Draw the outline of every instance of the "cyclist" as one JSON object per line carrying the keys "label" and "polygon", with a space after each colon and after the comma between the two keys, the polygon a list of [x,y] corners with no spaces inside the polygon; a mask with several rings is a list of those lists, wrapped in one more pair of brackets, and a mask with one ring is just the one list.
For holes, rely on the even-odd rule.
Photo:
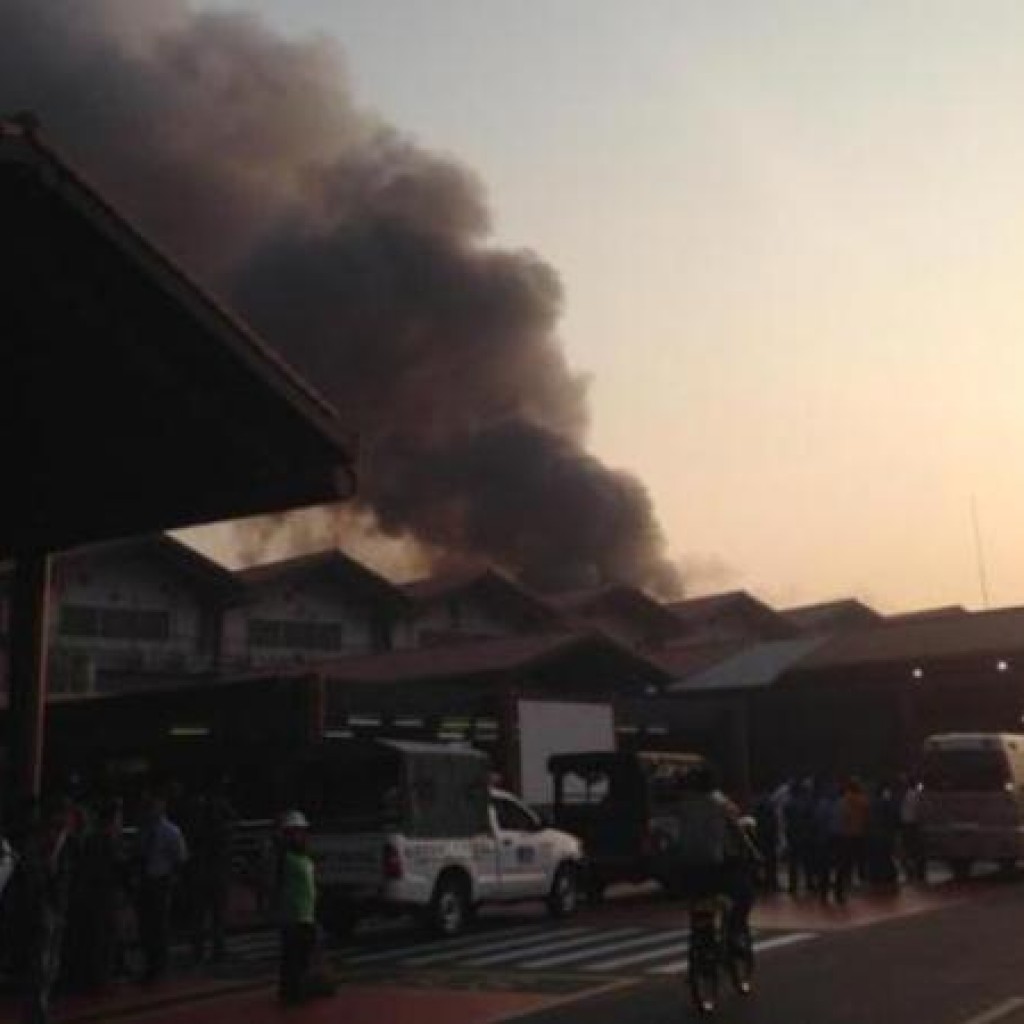
{"label": "cyclist", "polygon": [[[742,958],[744,969],[732,971],[737,988],[744,993],[749,992],[749,970],[752,963],[747,921],[753,900],[753,865],[750,843],[741,826],[738,808],[716,787],[714,770],[705,762],[682,778],[673,812],[674,836],[668,854],[671,859],[675,886],[688,899],[691,924],[691,963],[690,982],[695,1001],[702,1012],[713,1011],[719,953],[718,916],[718,898],[727,897],[726,942],[731,965],[736,953]],[[703,983],[710,975],[710,990],[704,990]]]}

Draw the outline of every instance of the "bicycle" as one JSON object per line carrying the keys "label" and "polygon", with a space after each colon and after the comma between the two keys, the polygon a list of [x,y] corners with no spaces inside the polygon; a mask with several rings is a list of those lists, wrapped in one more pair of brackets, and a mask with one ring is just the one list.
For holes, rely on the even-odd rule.
{"label": "bicycle", "polygon": [[718,1004],[720,974],[723,969],[728,975],[734,989],[741,996],[751,995],[754,969],[754,956],[751,936],[745,921],[733,920],[733,902],[722,893],[692,901],[690,909],[690,938],[688,954],[688,981],[691,998],[696,1011],[703,1015],[714,1014]]}

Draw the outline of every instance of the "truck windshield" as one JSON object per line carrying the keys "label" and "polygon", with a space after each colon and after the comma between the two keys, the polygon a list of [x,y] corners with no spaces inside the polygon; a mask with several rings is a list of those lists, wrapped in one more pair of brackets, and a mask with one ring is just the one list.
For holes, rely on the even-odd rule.
{"label": "truck windshield", "polygon": [[1001,791],[1010,780],[1009,765],[1005,754],[999,750],[931,750],[925,752],[922,770],[923,783],[927,789],[944,792],[961,791]]}

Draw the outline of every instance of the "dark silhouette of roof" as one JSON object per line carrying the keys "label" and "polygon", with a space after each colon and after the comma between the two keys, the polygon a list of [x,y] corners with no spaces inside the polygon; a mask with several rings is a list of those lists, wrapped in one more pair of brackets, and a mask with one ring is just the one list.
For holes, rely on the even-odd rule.
{"label": "dark silhouette of roof", "polygon": [[334,583],[343,591],[384,603],[405,611],[411,611],[412,602],[399,586],[337,549],[322,551],[259,565],[238,571],[236,575],[241,584],[250,592],[268,584],[275,584],[283,580],[295,581],[317,579]]}
{"label": "dark silhouette of roof", "polygon": [[439,601],[475,599],[485,603],[496,603],[511,609],[537,628],[546,630],[563,628],[564,618],[551,603],[503,573],[491,567],[473,567],[440,574],[403,584],[401,589],[417,605],[426,606]]}
{"label": "dark silhouette of roof", "polygon": [[951,617],[970,614],[967,609],[959,605],[950,605],[893,614],[885,616],[885,621],[890,623],[909,622]]}
{"label": "dark silhouette of roof", "polygon": [[966,658],[990,658],[995,662],[1005,656],[1024,654],[1024,606],[991,611],[899,622],[884,622],[879,625],[835,636],[799,665],[799,673],[892,664],[915,663]]}
{"label": "dark silhouette of roof", "polygon": [[827,633],[858,628],[878,624],[884,621],[883,617],[873,609],[856,599],[849,598],[803,606],[784,610],[780,613],[804,633]]}
{"label": "dark silhouette of roof", "polygon": [[562,611],[586,619],[590,613],[619,612],[643,620],[650,628],[661,636],[668,637],[681,633],[684,627],[669,608],[637,587],[619,584],[569,591],[548,595],[547,601]]}
{"label": "dark silhouette of roof", "polygon": [[0,435],[8,439],[5,497],[0,506],[0,553],[68,548],[83,543],[341,499],[353,493],[354,442],[341,432],[334,412],[265,345],[142,236],[39,137],[27,121],[0,120],[0,207],[4,332],[0,352]]}
{"label": "dark silhouette of roof", "polygon": [[[214,593],[225,599],[236,599],[241,593],[241,587],[235,573],[186,544],[167,534],[150,534],[78,547],[61,552],[54,556],[54,573],[56,578],[82,560],[112,556],[151,558],[162,562],[187,578],[200,589]],[[13,562],[0,563],[0,590],[6,585],[13,567]]]}
{"label": "dark silhouette of roof", "polygon": [[692,636],[706,634],[710,636],[727,634],[752,640],[785,639],[797,635],[796,627],[768,605],[743,590],[688,599],[672,603],[667,606]]}

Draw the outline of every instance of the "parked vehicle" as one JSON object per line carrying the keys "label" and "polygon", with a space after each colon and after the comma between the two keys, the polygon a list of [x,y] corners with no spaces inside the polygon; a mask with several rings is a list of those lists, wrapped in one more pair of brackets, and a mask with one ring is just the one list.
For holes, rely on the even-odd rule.
{"label": "parked vehicle", "polygon": [[360,917],[378,913],[414,912],[439,935],[450,936],[460,932],[480,905],[540,899],[546,901],[551,915],[568,915],[576,909],[582,847],[576,838],[545,826],[538,816],[509,793],[488,789],[489,761],[481,752],[438,745],[378,740],[332,745],[329,755],[306,766],[300,802],[313,824],[311,847],[318,873],[322,922],[330,932],[348,931]]}
{"label": "parked vehicle", "polygon": [[990,861],[1010,869],[1024,854],[1024,735],[999,733],[957,733],[930,736],[924,743],[921,772],[922,784],[920,815],[926,858],[946,861],[957,877],[966,877],[976,861]]}
{"label": "parked vehicle", "polygon": [[581,838],[588,855],[584,885],[589,899],[600,901],[608,884],[622,881],[639,882],[654,879],[668,886],[669,879],[661,877],[662,850],[671,831],[670,809],[677,797],[680,776],[705,760],[700,755],[681,753],[623,752],[595,751],[551,756],[548,766],[554,781],[553,824]]}

